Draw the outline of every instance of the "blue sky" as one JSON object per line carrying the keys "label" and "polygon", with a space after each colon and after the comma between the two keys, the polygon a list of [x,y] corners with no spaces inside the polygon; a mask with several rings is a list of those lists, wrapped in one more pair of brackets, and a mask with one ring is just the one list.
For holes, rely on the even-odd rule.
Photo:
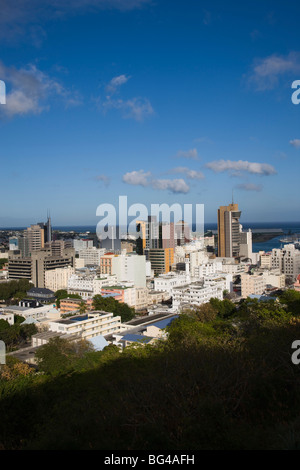
{"label": "blue sky", "polygon": [[294,0],[283,1],[255,0],[249,3],[235,1],[127,0],[13,0],[0,0],[0,80],[5,81],[7,93],[6,105],[0,105],[1,202],[0,226],[18,226],[44,220],[49,208],[54,225],[92,225],[97,223],[96,208],[103,203],[118,205],[119,195],[128,195],[128,204],[142,203],[148,206],[156,203],[205,204],[205,222],[216,222],[218,206],[230,203],[233,195],[242,212],[241,222],[299,221],[300,107],[292,103],[292,82],[300,79],[300,36],[298,23],[300,7]]}

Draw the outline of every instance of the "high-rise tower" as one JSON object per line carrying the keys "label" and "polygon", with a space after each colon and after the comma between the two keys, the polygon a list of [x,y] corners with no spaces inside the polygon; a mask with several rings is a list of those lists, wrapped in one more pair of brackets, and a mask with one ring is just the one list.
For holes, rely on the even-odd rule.
{"label": "high-rise tower", "polygon": [[52,228],[51,223],[50,210],[47,215],[46,232],[47,243],[52,241]]}
{"label": "high-rise tower", "polygon": [[218,210],[218,257],[238,257],[240,250],[240,224],[239,220],[241,213],[238,208],[238,204],[233,203],[226,206],[221,206]]}

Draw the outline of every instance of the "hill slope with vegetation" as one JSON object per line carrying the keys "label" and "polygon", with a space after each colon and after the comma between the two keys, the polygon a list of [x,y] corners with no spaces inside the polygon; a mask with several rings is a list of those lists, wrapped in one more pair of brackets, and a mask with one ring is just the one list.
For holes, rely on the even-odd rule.
{"label": "hill slope with vegetation", "polygon": [[0,448],[8,450],[15,449],[177,450],[228,449],[298,449],[300,440],[300,368],[291,361],[293,341],[300,339],[300,294],[289,290],[279,299],[263,302],[248,299],[236,305],[231,302],[212,299],[210,303],[185,312],[168,327],[168,339],[153,344],[129,346],[122,352],[112,345],[97,353],[85,342],[76,344],[57,339],[40,348],[38,354],[38,372],[32,370],[26,365],[11,359],[3,366],[0,384]]}

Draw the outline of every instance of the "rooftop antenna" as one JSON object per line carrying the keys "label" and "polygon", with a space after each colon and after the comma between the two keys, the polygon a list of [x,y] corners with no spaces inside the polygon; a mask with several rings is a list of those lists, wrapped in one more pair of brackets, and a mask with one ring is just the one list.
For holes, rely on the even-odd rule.
{"label": "rooftop antenna", "polygon": [[232,206],[234,203],[233,190],[232,188]]}

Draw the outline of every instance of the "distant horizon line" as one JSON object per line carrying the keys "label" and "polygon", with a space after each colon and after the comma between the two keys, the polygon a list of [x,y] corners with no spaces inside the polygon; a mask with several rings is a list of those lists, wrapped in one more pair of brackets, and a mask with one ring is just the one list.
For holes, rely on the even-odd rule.
{"label": "distant horizon line", "polygon": [[[300,224],[300,221],[277,221],[267,222],[255,221],[257,222],[251,221],[253,222],[243,221],[245,222],[241,223],[242,226],[256,224],[269,226],[273,224],[278,226],[278,225],[282,224],[286,225],[287,224]],[[52,225],[52,230],[64,228],[68,229],[81,228],[90,228],[95,225],[95,232],[96,230],[97,224],[83,224],[66,225],[60,224],[62,225]],[[21,230],[25,229],[31,225],[27,225],[25,226],[16,226],[0,227],[0,230]],[[218,225],[216,221],[212,222],[204,222],[204,226],[209,225],[213,225],[217,226]],[[117,227],[121,227],[125,228],[125,226],[119,226]]]}

